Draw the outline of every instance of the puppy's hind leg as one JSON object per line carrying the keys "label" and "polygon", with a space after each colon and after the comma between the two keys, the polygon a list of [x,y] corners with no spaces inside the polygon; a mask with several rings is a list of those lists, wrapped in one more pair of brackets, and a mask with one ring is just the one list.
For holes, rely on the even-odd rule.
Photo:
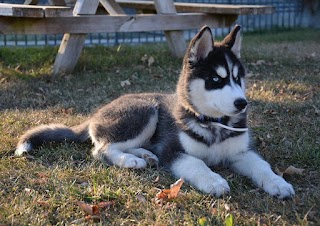
{"label": "puppy's hind leg", "polygon": [[123,152],[123,151],[117,149],[118,144],[101,144],[97,145],[93,148],[92,153],[93,157],[102,161],[103,162],[107,163],[109,165],[113,165],[117,166],[121,168],[145,168],[147,165],[146,161],[143,159],[135,156],[135,155]]}
{"label": "puppy's hind leg", "polygon": [[[138,113],[144,117],[143,120],[135,120],[133,116],[131,120],[132,112],[126,115],[126,118],[122,118],[122,121],[118,121],[115,123],[104,124],[100,123],[103,119],[98,121],[98,123],[93,123],[89,129],[89,133],[95,145],[93,152],[93,156],[97,157],[112,165],[118,166],[122,168],[142,168],[146,167],[151,158],[158,162],[158,158],[149,151],[145,149],[141,148],[142,147],[149,142],[155,131],[157,126],[158,114],[157,110],[153,107],[149,107],[144,111],[140,109]],[[134,126],[133,123],[137,123]]]}
{"label": "puppy's hind leg", "polygon": [[134,149],[129,149],[124,152],[132,154],[134,155],[145,160],[150,166],[157,166],[159,162],[159,160],[157,156],[155,155],[150,151],[146,149],[142,148],[138,148]]}

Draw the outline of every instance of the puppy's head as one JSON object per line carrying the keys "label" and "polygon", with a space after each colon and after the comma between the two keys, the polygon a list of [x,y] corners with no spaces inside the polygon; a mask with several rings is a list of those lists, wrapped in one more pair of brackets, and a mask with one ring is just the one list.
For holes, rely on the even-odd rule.
{"label": "puppy's head", "polygon": [[209,27],[205,26],[199,32],[191,41],[188,49],[184,58],[183,68],[177,88],[178,94],[185,107],[196,113],[213,117],[233,116],[245,112],[247,104],[245,96],[245,84],[244,82],[245,70],[240,61],[240,53],[241,43],[240,26],[236,25],[232,31],[226,36],[222,42],[215,43],[211,31]]}

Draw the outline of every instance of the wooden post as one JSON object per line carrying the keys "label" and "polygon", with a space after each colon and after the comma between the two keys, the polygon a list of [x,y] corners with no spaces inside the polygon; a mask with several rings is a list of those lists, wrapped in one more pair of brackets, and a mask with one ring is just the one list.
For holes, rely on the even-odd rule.
{"label": "wooden post", "polygon": [[[55,61],[53,68],[53,72],[52,75],[55,76],[64,74],[68,74],[72,72],[79,58],[86,38],[86,34],[65,34],[63,38],[57,55]],[[73,12],[74,16],[81,14],[95,14],[99,4],[99,0],[77,0]]]}
{"label": "wooden post", "polygon": [[125,12],[123,10],[115,0],[100,0],[100,2],[102,5],[107,11],[111,16],[114,15],[125,14]]}
{"label": "wooden post", "polygon": [[[187,44],[184,38],[184,36],[183,31],[164,31],[169,47],[174,55],[177,57],[183,57],[187,48]],[[176,14],[177,12],[174,5],[173,0],[154,0],[157,13],[160,14]]]}

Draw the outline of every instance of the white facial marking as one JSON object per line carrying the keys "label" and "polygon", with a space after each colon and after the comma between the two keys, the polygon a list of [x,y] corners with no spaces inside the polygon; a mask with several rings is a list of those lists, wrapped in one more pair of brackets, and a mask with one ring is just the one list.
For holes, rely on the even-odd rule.
{"label": "white facial marking", "polygon": [[233,77],[236,78],[238,77],[238,73],[239,69],[238,65],[234,65],[233,70]]}
{"label": "white facial marking", "polygon": [[202,79],[195,79],[190,82],[189,89],[190,89],[189,94],[191,103],[193,104],[199,113],[216,118],[221,117],[226,115],[230,116],[234,116],[234,115],[237,110],[234,105],[234,102],[236,99],[243,98],[245,99],[245,95],[243,91],[240,86],[231,81],[231,85],[227,85],[220,89],[212,90],[205,90],[205,81]]}
{"label": "white facial marking", "polygon": [[225,68],[221,66],[220,66],[215,69],[217,73],[220,77],[225,78],[227,77],[227,72]]}

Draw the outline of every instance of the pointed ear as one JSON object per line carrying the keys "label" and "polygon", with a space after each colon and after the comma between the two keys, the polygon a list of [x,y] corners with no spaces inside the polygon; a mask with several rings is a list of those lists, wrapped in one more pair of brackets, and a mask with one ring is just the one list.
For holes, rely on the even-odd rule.
{"label": "pointed ear", "polygon": [[192,40],[191,40],[188,51],[189,61],[193,62],[197,62],[200,59],[205,59],[213,49],[213,37],[211,31],[211,30],[208,26],[204,26]]}
{"label": "pointed ear", "polygon": [[235,26],[231,32],[227,35],[223,41],[224,46],[228,48],[240,59],[241,55],[240,52],[241,48],[241,44],[242,40],[240,29],[241,31],[241,26],[237,25],[235,25]]}

